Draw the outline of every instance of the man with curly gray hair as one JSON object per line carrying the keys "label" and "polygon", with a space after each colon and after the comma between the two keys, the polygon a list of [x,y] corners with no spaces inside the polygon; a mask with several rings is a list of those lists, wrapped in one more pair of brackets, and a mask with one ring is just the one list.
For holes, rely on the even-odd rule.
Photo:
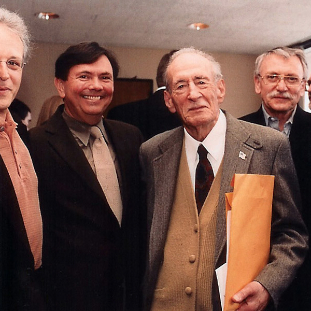
{"label": "man with curly gray hair", "polygon": [[43,304],[37,280],[41,265],[42,251],[42,223],[38,195],[38,184],[32,161],[28,150],[22,141],[16,129],[16,125],[8,109],[19,89],[22,77],[22,72],[29,49],[29,36],[26,25],[20,16],[3,8],[0,8],[0,281],[0,311],[13,310],[45,310]]}

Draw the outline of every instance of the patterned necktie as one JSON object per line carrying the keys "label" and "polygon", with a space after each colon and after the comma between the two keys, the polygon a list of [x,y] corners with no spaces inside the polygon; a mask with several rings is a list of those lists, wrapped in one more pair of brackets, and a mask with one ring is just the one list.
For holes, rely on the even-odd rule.
{"label": "patterned necktie", "polygon": [[92,147],[93,157],[96,173],[97,178],[102,188],[111,209],[115,215],[118,220],[119,224],[121,224],[122,214],[122,202],[121,198],[119,185],[117,176],[115,166],[108,147],[99,128],[96,126],[91,126],[91,134],[95,139]]}
{"label": "patterned necktie", "polygon": [[204,203],[211,186],[214,178],[214,175],[212,167],[207,157],[208,152],[202,144],[200,144],[198,148],[199,160],[196,170],[195,183],[195,194],[198,212],[200,213],[202,207]]}

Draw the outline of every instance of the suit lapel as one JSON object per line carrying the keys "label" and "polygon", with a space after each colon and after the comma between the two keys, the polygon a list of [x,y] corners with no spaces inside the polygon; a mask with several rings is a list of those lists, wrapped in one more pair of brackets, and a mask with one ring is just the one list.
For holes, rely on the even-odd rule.
{"label": "suit lapel", "polygon": [[46,127],[46,132],[48,141],[51,146],[55,151],[72,169],[81,179],[85,182],[86,186],[91,188],[97,193],[104,198],[103,192],[97,179],[82,150],[77,143],[61,115],[63,110],[59,109],[52,118],[51,118]]}
{"label": "suit lapel", "polygon": [[[154,186],[158,195],[155,196],[153,216],[150,234],[150,247],[149,252],[151,261],[160,262],[160,260],[156,260],[155,256],[163,256],[163,251],[167,234],[169,223],[171,210],[173,203],[177,179],[183,140],[183,128],[181,127],[176,130],[174,130],[171,136],[159,145],[159,149],[160,155],[153,160]],[[154,262],[151,262],[151,268]]]}
{"label": "suit lapel", "polygon": [[[217,223],[215,261],[217,263],[225,246],[226,242],[225,193],[232,192],[231,181],[235,173],[244,174],[248,172],[249,167],[254,151],[262,147],[260,139],[255,137],[251,137],[250,134],[243,125],[243,123],[234,118],[225,112],[227,120],[227,126],[225,148],[225,152],[223,162],[223,168],[221,185],[219,197]],[[224,260],[223,256],[220,260]],[[222,262],[218,264],[224,263]]]}

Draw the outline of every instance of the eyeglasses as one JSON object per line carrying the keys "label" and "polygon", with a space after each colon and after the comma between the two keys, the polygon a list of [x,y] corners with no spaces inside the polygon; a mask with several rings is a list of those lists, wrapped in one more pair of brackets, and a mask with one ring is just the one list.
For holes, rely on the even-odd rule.
{"label": "eyeglasses", "polygon": [[211,87],[212,83],[209,79],[205,78],[194,78],[196,79],[191,79],[188,81],[180,81],[173,86],[172,89],[173,92],[178,95],[182,95],[189,92],[190,88],[190,82],[193,82],[193,86],[194,84],[197,88],[202,90]]}
{"label": "eyeglasses", "polygon": [[306,91],[310,91],[311,89],[311,80],[308,80],[306,83],[306,88],[305,89]]}
{"label": "eyeglasses", "polygon": [[292,87],[300,85],[305,79],[300,79],[299,77],[295,76],[289,76],[274,74],[268,74],[264,76],[261,76],[259,73],[258,77],[260,77],[263,81],[265,85],[276,85],[282,80],[284,81],[287,87]]}
{"label": "eyeglasses", "polygon": [[15,59],[10,59],[6,61],[2,60],[0,60],[0,62],[5,62],[7,66],[10,70],[15,70],[13,71],[17,70],[22,69],[26,63],[22,62],[21,60]]}

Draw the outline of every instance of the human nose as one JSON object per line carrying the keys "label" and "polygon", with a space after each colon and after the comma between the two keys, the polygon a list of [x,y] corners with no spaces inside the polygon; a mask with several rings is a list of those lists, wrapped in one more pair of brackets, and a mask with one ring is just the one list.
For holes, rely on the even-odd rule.
{"label": "human nose", "polygon": [[91,82],[89,86],[90,89],[101,90],[103,87],[102,83],[100,79],[96,77],[95,77],[89,82]]}
{"label": "human nose", "polygon": [[284,78],[284,76],[279,76],[276,87],[277,87],[277,89],[281,90],[285,89],[287,90],[288,88]]}
{"label": "human nose", "polygon": [[0,61],[0,79],[3,80],[3,81],[8,79],[9,78],[9,74],[7,65],[5,61]]}
{"label": "human nose", "polygon": [[189,85],[189,91],[188,98],[192,100],[195,100],[202,96],[202,95],[199,90],[199,89],[194,82],[190,82]]}

